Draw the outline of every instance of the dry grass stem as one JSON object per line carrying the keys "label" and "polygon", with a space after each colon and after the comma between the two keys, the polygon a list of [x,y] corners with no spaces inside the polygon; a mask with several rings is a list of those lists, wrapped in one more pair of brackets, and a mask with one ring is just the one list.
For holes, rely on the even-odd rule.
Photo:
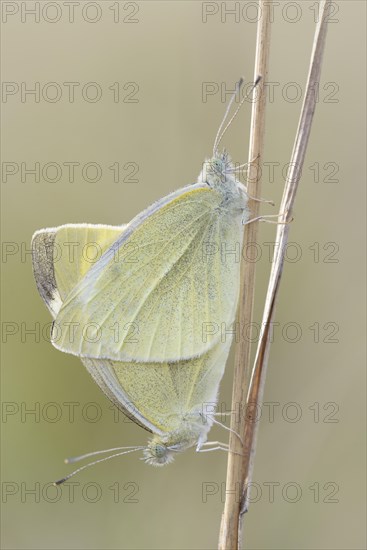
{"label": "dry grass stem", "polygon": [[[248,384],[250,353],[249,343],[242,338],[236,349],[232,410],[238,409],[238,403],[246,403],[246,407],[253,407],[261,403],[263,394],[270,343],[269,337],[283,266],[290,224],[278,225],[273,261],[261,325],[262,329],[257,349],[250,381]],[[222,519],[219,546],[220,550],[233,550],[239,548],[242,529],[242,519],[244,512],[248,510],[249,492],[247,488],[251,482],[253,468],[258,422],[252,421],[248,414],[242,414],[240,419],[234,418],[230,427],[239,433],[244,440],[243,456],[239,456],[240,445],[237,437],[231,434],[227,476],[226,502]],[[293,207],[304,161],[317,99],[315,90],[320,80],[321,69],[331,0],[321,0],[319,21],[316,28],[305,95],[280,208],[281,215],[280,222],[287,222],[291,220]],[[239,316],[240,326],[251,326],[254,291],[255,270],[253,264],[243,262]],[[250,159],[261,153],[263,140],[265,103],[262,107],[254,105],[251,132]],[[265,66],[264,77],[266,73],[270,31],[267,27],[266,21],[259,21],[255,73],[260,70],[258,65],[261,58]],[[248,225],[245,242],[256,242],[257,224]],[[249,186],[249,191],[252,196],[259,196],[260,190]],[[266,19],[265,5],[260,1],[262,19]],[[252,212],[257,214],[256,205]]]}
{"label": "dry grass stem", "polygon": [[[265,110],[266,94],[264,90],[264,84],[267,80],[270,40],[271,2],[266,0],[259,0],[259,7],[261,15],[258,23],[257,34],[254,82],[259,76],[263,77],[257,87],[257,101],[253,102],[252,109],[249,153],[248,157],[250,161],[247,182],[248,193],[252,197],[257,198],[261,196],[260,182],[257,176],[260,172],[259,168],[263,153],[265,122]],[[245,414],[232,414],[231,421],[230,447],[231,451],[228,456],[227,476],[226,485],[227,489],[225,506],[222,518],[219,543],[219,549],[224,550],[237,548],[241,505],[241,499],[244,476],[243,448],[239,439],[233,432],[243,434],[245,430]],[[247,392],[247,384],[250,373],[250,359],[251,349],[249,339],[241,338],[236,348],[234,381],[232,397],[232,410],[236,410],[236,404],[245,403]],[[243,327],[251,326],[253,311],[255,284],[255,262],[241,262],[241,286],[239,303],[238,324],[241,335]],[[243,249],[246,250],[250,244],[257,241],[258,222],[247,224],[244,236]],[[250,219],[257,217],[259,210],[259,201],[249,200]]]}

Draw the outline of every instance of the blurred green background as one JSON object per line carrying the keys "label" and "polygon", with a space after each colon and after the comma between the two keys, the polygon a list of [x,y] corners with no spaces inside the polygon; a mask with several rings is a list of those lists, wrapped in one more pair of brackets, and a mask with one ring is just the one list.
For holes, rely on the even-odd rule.
{"label": "blurred green background", "polygon": [[[35,2],[2,2],[2,78],[5,85],[2,101],[2,234],[3,246],[2,327],[3,331],[2,392],[2,546],[7,549],[216,548],[225,491],[226,454],[220,452],[203,454],[188,451],[167,468],[153,469],[133,454],[94,467],[57,490],[50,484],[70,471],[62,458],[118,445],[144,445],[149,434],[123,417],[116,418],[110,405],[76,357],[57,352],[47,340],[48,313],[39,296],[32,275],[29,246],[34,230],[71,222],[123,224],[156,199],[196,179],[204,159],[209,153],[233,83],[242,75],[252,81],[256,20],[255,2],[154,2],[79,2],[72,8],[67,2],[41,2],[39,21],[26,11],[35,8]],[[308,549],[365,548],[365,402],[364,343],[365,167],[365,3],[358,1],[334,2],[333,21],[329,27],[317,108],[290,236],[292,243],[284,272],[277,310],[256,458],[252,506],[245,519],[245,547],[253,549],[303,548]],[[298,94],[304,89],[314,29],[315,2],[279,2],[274,5],[269,81],[273,83],[268,105],[262,195],[279,203],[284,183],[282,169],[289,160],[301,105]],[[260,229],[255,320],[260,321],[270,264],[269,254],[276,227],[262,224]],[[244,108],[223,142],[237,162],[246,162],[251,105]],[[221,388],[220,401],[230,408],[233,352]],[[40,163],[40,181],[24,171]],[[215,426],[210,438],[224,440],[227,434]],[[71,162],[76,162],[74,182],[67,172]],[[39,86],[39,98],[24,92]],[[202,96],[208,82],[213,95]],[[263,213],[275,213],[270,207],[262,207]],[[238,10],[232,16],[225,8]],[[74,88],[74,102],[68,95]]]}

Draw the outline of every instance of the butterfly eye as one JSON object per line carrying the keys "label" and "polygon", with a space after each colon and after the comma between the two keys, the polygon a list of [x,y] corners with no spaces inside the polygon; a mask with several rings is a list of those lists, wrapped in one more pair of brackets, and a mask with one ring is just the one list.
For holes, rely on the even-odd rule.
{"label": "butterfly eye", "polygon": [[161,458],[165,456],[167,452],[167,448],[165,446],[157,444],[155,447],[154,452],[155,450],[155,455],[157,458]]}

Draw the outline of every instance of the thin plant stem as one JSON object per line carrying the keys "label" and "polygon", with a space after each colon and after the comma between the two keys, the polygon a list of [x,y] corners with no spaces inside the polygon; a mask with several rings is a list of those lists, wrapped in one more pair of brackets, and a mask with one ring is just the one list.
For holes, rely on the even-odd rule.
{"label": "thin plant stem", "polygon": [[[281,215],[276,237],[276,243],[262,321],[261,325],[262,329],[260,336],[250,380],[247,379],[250,354],[249,344],[241,340],[236,351],[232,410],[238,410],[238,403],[245,403],[245,410],[255,410],[262,401],[270,344],[270,329],[274,314],[276,300],[283,268],[286,248],[290,226],[287,222],[292,219],[292,212],[304,161],[317,100],[315,91],[320,79],[321,69],[331,0],[320,0],[320,17],[316,28],[305,95],[280,208]],[[222,519],[219,544],[220,550],[237,550],[242,542],[243,514],[248,510],[249,500],[249,489],[252,478],[258,426],[258,422],[248,414],[242,414],[240,419],[232,415],[231,428],[239,433],[244,442],[242,455],[237,455],[239,447],[238,439],[231,435],[227,475],[226,500]],[[246,273],[252,264],[245,264],[242,274],[239,321],[241,326],[250,326],[254,293],[254,269],[250,275]],[[257,129],[252,125],[251,132],[262,134],[264,121],[260,120],[262,130]],[[262,44],[267,56],[268,44]],[[246,304],[250,299],[251,308]],[[251,150],[249,158],[254,158]],[[253,112],[253,122],[255,122],[255,117]]]}
{"label": "thin plant stem", "polygon": [[[250,161],[247,179],[247,190],[250,197],[249,203],[250,219],[257,218],[259,213],[259,203],[258,199],[261,195],[259,175],[264,143],[265,117],[266,95],[264,85],[267,80],[270,41],[271,1],[259,0],[259,12],[261,16],[258,23],[257,32],[254,81],[261,76],[257,89],[257,98],[252,105],[249,157]],[[243,455],[244,449],[238,437],[234,433],[245,434],[245,419],[243,414],[231,414],[230,452],[228,458],[226,489],[226,500],[221,525],[219,543],[219,550],[237,549],[241,505],[242,489],[245,477],[245,464]],[[234,380],[232,398],[232,411],[241,403],[245,403],[250,372],[251,347],[249,339],[240,338],[235,355]],[[255,262],[241,261],[241,279],[238,317],[236,326],[240,326],[240,335],[244,332],[243,328],[251,326],[253,311],[255,284]],[[247,225],[244,235],[243,249],[256,242],[258,229],[258,221]]]}
{"label": "thin plant stem", "polygon": [[[330,14],[330,6],[331,0],[321,0],[319,11],[320,16],[315,33],[305,94],[288,171],[280,208],[282,224],[278,224],[271,270],[261,326],[262,327],[256,353],[246,402],[248,408],[256,408],[262,401],[268,360],[270,348],[270,329],[273,321],[276,301],[283,269],[286,250],[290,228],[289,222],[292,218],[292,212],[301,175],[312,125],[317,99],[316,89],[320,81],[322,61],[325,45],[328,19]],[[249,499],[249,489],[252,477],[257,435],[259,422],[255,420],[247,422],[245,433],[245,455],[248,459],[243,502],[243,512],[248,511]]]}

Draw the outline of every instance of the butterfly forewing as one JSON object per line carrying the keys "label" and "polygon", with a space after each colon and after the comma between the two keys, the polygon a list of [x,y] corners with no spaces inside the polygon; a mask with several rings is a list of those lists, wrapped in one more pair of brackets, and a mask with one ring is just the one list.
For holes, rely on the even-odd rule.
{"label": "butterfly forewing", "polygon": [[238,293],[238,278],[239,262],[236,254],[223,254],[223,243],[229,252],[237,248],[242,234],[241,219],[221,209],[222,195],[206,186],[194,185],[160,201],[134,220],[102,257],[71,290],[59,312],[53,334],[53,343],[59,349],[82,357],[103,358],[119,361],[162,362],[185,360],[202,354],[211,349],[219,339],[221,326],[230,327],[234,319]]}

